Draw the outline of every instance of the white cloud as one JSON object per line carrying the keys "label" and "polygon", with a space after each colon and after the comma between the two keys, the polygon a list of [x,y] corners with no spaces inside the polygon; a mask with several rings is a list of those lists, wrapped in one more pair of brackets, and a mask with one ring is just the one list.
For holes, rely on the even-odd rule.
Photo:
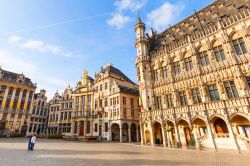
{"label": "white cloud", "polygon": [[146,1],[147,0],[118,0],[114,2],[114,4],[117,8],[118,11],[121,12],[125,10],[137,11],[143,7],[145,5]]}
{"label": "white cloud", "polygon": [[18,43],[23,39],[19,36],[15,35],[11,36],[10,36],[8,40],[8,42],[12,44]]}
{"label": "white cloud", "polygon": [[177,19],[184,8],[184,5],[180,3],[174,4],[168,3],[170,2],[166,2],[158,8],[154,10],[147,14],[147,23],[154,28],[159,31],[161,31],[167,27],[170,24],[175,23],[173,22]]}
{"label": "white cloud", "polygon": [[125,25],[131,21],[131,19],[128,15],[124,15],[124,12],[128,11],[132,11],[133,12],[137,11],[143,7],[146,4],[147,0],[117,0],[114,2],[115,10],[115,11],[112,16],[113,17],[108,20],[107,19],[107,24],[116,28],[119,29],[123,28]]}
{"label": "white cloud", "polygon": [[9,51],[0,49],[0,65],[1,65],[6,69],[12,71],[20,71],[24,73],[26,75],[30,74],[34,75],[34,72],[36,72],[38,67],[33,64],[28,62],[28,61],[12,56],[10,52]]}
{"label": "white cloud", "polygon": [[35,51],[46,53],[50,53],[52,54],[61,56],[70,58],[71,57],[75,57],[80,55],[75,55],[75,54],[69,51],[64,50],[60,47],[55,45],[50,44],[44,41],[31,39],[26,41],[20,36],[14,35],[16,36],[10,36],[8,40],[9,44],[17,46],[21,48],[29,49]]}
{"label": "white cloud", "polygon": [[111,26],[116,27],[114,28],[120,29],[127,23],[130,21],[130,17],[126,16],[122,16],[124,15],[117,13],[113,15],[111,19],[107,20],[107,23]]}
{"label": "white cloud", "polygon": [[52,98],[55,92],[58,90],[62,91],[68,84],[69,82],[60,78],[58,78],[55,76],[50,75],[50,73],[45,73],[43,69],[44,68],[40,68],[33,63],[26,59],[21,58],[17,56],[14,56],[10,51],[6,50],[0,49],[0,67],[1,65],[4,70],[12,71],[13,72],[22,73],[27,77],[31,79],[33,83],[37,82],[37,92],[40,89],[44,88],[47,92],[47,94],[48,98]]}

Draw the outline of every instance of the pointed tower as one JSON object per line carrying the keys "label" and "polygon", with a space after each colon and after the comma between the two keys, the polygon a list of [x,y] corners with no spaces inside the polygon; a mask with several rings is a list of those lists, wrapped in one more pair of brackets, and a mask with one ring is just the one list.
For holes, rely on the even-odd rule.
{"label": "pointed tower", "polygon": [[145,25],[141,20],[140,16],[138,14],[138,19],[134,29],[136,34],[136,39],[135,46],[137,50],[136,64],[137,70],[137,77],[139,84],[141,107],[141,111],[150,111],[152,108],[152,89],[151,74],[150,59],[148,53],[148,40],[145,35]]}

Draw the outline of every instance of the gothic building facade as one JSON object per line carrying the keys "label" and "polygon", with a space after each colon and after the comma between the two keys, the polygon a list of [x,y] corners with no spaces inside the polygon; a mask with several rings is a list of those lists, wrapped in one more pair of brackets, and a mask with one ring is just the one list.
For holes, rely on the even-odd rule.
{"label": "gothic building facade", "polygon": [[225,148],[236,149],[240,151],[245,149],[249,149],[250,127],[250,53],[250,5],[248,0],[218,0],[182,21],[158,34],[157,32],[151,29],[151,35],[145,34],[145,25],[139,17],[136,26],[135,24],[137,54],[136,63],[140,95],[142,103],[139,119],[141,132],[141,145],[153,145],[157,144],[167,147],[183,147],[193,145],[199,147],[205,147],[218,149]]}

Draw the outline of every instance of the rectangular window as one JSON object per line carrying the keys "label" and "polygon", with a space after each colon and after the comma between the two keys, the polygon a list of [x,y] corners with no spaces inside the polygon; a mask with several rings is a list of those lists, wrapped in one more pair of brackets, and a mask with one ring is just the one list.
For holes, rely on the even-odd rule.
{"label": "rectangular window", "polygon": [[174,71],[176,75],[180,73],[180,62],[178,61],[176,62],[174,62]]}
{"label": "rectangular window", "polygon": [[186,69],[188,71],[192,70],[193,66],[192,61],[192,57],[189,57],[184,60]]}
{"label": "rectangular window", "polygon": [[211,101],[215,101],[220,100],[220,98],[216,84],[212,84],[214,85],[211,85],[208,87]]}
{"label": "rectangular window", "polygon": [[105,125],[105,132],[108,132],[108,122],[106,122]]}
{"label": "rectangular window", "polygon": [[108,83],[106,81],[105,86],[105,90],[109,89],[108,88]]}
{"label": "rectangular window", "polygon": [[167,102],[167,106],[168,108],[172,108],[173,106],[173,101],[171,93],[170,95],[169,93],[166,97]]}
{"label": "rectangular window", "polygon": [[227,96],[229,99],[234,98],[238,98],[239,96],[237,91],[236,86],[234,82],[235,81],[227,81],[229,82],[224,82],[224,83],[226,90]]}
{"label": "rectangular window", "polygon": [[94,129],[96,133],[97,131],[97,123],[95,123],[95,129]]}
{"label": "rectangular window", "polygon": [[207,52],[208,51],[203,51],[205,52],[202,52],[199,54],[200,60],[201,65],[204,66],[211,64],[210,63],[209,58]]}
{"label": "rectangular window", "polygon": [[108,99],[106,97],[104,100],[104,106],[107,107],[108,105]]}
{"label": "rectangular window", "polygon": [[87,121],[87,133],[90,133],[90,121]]}
{"label": "rectangular window", "polygon": [[196,89],[194,89],[192,90],[193,102],[196,103],[201,103],[202,102],[199,90],[197,87]]}
{"label": "rectangular window", "polygon": [[167,66],[164,66],[162,69],[162,76],[164,80],[167,78],[167,72],[168,74]]}
{"label": "rectangular window", "polygon": [[161,96],[156,96],[155,99],[155,105],[156,109],[161,109],[162,107],[162,101]]}
{"label": "rectangular window", "polygon": [[123,116],[125,120],[127,116],[127,112],[125,107],[123,110]]}
{"label": "rectangular window", "polygon": [[233,43],[234,48],[237,55],[240,55],[248,53],[247,52],[246,46],[244,41],[242,37],[238,39],[232,41]]}
{"label": "rectangular window", "polygon": [[180,91],[179,94],[180,104],[183,105],[187,105],[187,99],[185,91]]}
{"label": "rectangular window", "polygon": [[247,82],[250,89],[250,77],[246,77]]}
{"label": "rectangular window", "polygon": [[123,97],[123,105],[126,105],[126,97]]}
{"label": "rectangular window", "polygon": [[100,85],[100,91],[102,91],[102,85]]}
{"label": "rectangular window", "polygon": [[222,45],[216,47],[215,48],[214,46],[213,51],[217,61],[218,62],[222,61],[226,59],[225,56],[224,51]]}

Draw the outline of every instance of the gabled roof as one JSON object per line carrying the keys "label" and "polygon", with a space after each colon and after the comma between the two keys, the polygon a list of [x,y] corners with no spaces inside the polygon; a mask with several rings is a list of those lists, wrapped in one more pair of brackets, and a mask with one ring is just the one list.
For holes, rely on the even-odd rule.
{"label": "gabled roof", "polygon": [[113,65],[110,64],[105,67],[101,69],[101,71],[96,75],[99,75],[101,73],[106,73],[106,72],[110,74],[113,74],[119,76],[126,81],[132,84],[136,84],[128,78],[123,72],[113,66]]}

